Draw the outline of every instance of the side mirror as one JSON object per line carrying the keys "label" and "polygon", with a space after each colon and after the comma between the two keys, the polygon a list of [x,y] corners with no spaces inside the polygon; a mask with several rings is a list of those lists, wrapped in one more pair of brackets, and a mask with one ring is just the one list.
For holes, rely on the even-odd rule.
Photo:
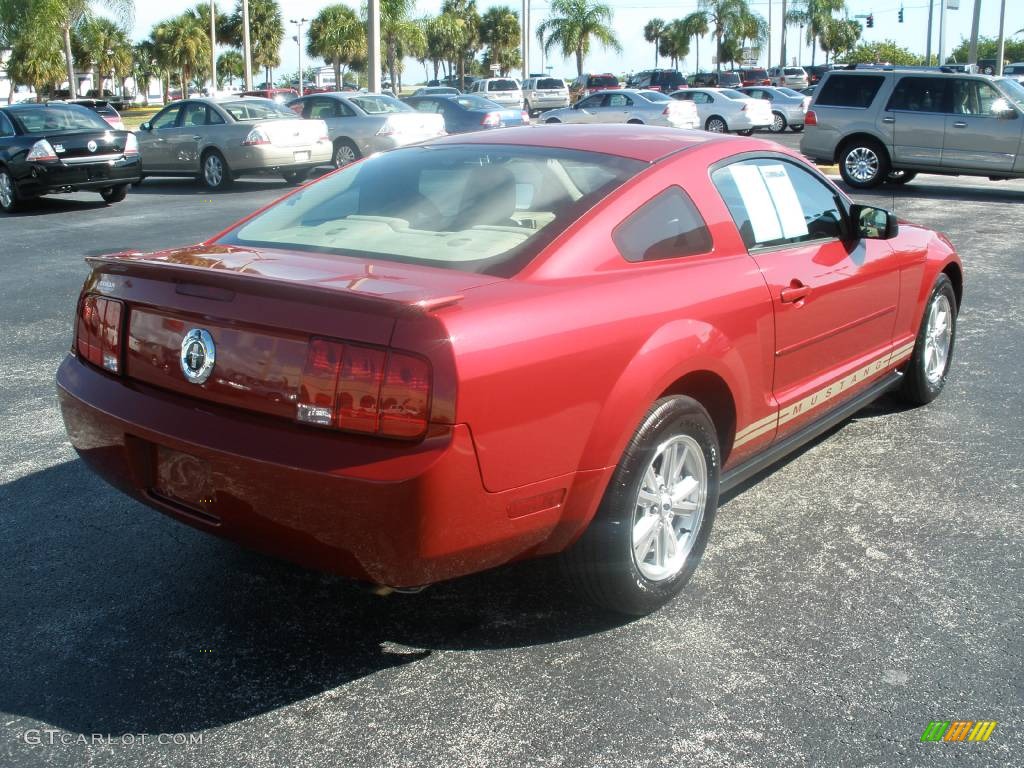
{"label": "side mirror", "polygon": [[992,115],[1000,119],[1015,119],[1017,116],[1017,112],[1007,99],[1001,98],[994,101],[991,108]]}
{"label": "side mirror", "polygon": [[849,213],[853,223],[854,234],[859,238],[874,239],[890,239],[898,235],[898,222],[895,214],[885,209],[859,204],[852,204]]}
{"label": "side mirror", "polygon": [[147,122],[142,123],[138,128],[142,131],[150,131],[152,128],[151,123],[147,121]]}

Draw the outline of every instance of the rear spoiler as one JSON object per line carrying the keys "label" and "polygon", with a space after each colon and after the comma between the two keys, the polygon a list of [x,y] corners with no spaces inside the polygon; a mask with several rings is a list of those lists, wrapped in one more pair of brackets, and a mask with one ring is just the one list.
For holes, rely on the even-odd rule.
{"label": "rear spoiler", "polygon": [[350,284],[301,282],[261,274],[146,259],[143,252],[126,251],[107,255],[84,257],[94,272],[85,285],[103,289],[98,271],[106,275],[120,275],[156,279],[174,283],[179,294],[197,296],[213,300],[232,301],[237,292],[316,303],[328,306],[354,301],[385,315],[396,317],[410,313],[429,313],[440,308],[456,304],[464,298],[464,293],[445,296],[428,296],[418,300],[403,299],[359,291],[354,279]]}

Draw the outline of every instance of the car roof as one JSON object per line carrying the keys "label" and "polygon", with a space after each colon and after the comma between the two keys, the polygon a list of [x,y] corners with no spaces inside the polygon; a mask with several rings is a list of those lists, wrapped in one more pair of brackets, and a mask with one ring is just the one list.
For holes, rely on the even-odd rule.
{"label": "car roof", "polygon": [[[429,145],[481,144],[533,146],[557,149],[572,149],[607,154],[651,163],[690,147],[721,141],[732,141],[733,137],[699,131],[683,131],[676,128],[619,124],[561,124],[517,127],[447,136],[433,141]],[[766,145],[774,147],[779,145],[765,141]]]}

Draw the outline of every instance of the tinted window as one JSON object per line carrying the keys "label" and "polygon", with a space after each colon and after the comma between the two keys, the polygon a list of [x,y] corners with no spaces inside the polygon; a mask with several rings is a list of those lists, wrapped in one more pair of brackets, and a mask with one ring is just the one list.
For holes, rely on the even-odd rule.
{"label": "tinted window", "polygon": [[613,238],[619,250],[627,261],[634,262],[680,257],[709,252],[712,248],[712,240],[702,217],[689,197],[678,187],[670,187],[638,209],[614,230]]}
{"label": "tinted window", "polygon": [[11,115],[26,133],[53,133],[89,130],[109,130],[110,126],[101,118],[89,109],[76,105],[48,105],[44,107],[32,107],[28,109],[19,109]]}
{"label": "tinted window", "polygon": [[713,182],[722,196],[745,243],[748,248],[775,246],[814,240],[840,237],[842,230],[843,213],[837,193],[809,172],[789,162],[778,159],[763,158],[735,163],[715,171],[712,176]]}
{"label": "tinted window", "polygon": [[587,87],[611,87],[619,85],[617,78],[611,75],[595,75],[589,77],[587,80]]}
{"label": "tinted window", "polygon": [[646,90],[640,92],[639,95],[648,101],[653,102],[668,102],[672,100],[670,96],[663,92]]}
{"label": "tinted window", "polygon": [[154,118],[151,125],[154,130],[165,128],[173,127],[176,122],[179,113],[181,109],[181,105],[175,105],[168,108]]}
{"label": "tinted window", "polygon": [[368,114],[382,114],[411,111],[410,107],[396,99],[385,95],[369,95],[365,96],[351,97],[351,101],[358,107]]}
{"label": "tinted window", "polygon": [[247,121],[251,120],[295,118],[295,113],[283,106],[273,101],[259,98],[248,98],[243,100],[223,103],[219,105],[237,121]]}
{"label": "tinted window", "polygon": [[978,80],[956,79],[953,83],[953,112],[957,114],[977,116],[993,116],[1006,109],[1010,101],[988,83]]}
{"label": "tinted window", "polygon": [[784,73],[791,76],[801,76],[806,74],[802,68],[797,68],[789,67],[790,68],[785,68]]}
{"label": "tinted window", "polygon": [[749,98],[747,95],[739,91],[731,89],[723,89],[720,93],[721,95],[730,99],[739,100]]}
{"label": "tinted window", "polygon": [[318,253],[352,255],[499,275],[514,274],[561,232],[598,201],[648,165],[641,162],[603,154],[551,148],[473,145],[439,145],[426,149],[412,146],[370,157],[306,187],[231,231],[220,243],[270,247],[281,246]]}
{"label": "tinted window", "polygon": [[4,112],[0,111],[0,136],[10,136],[14,134],[14,126]]}
{"label": "tinted window", "polygon": [[188,102],[184,108],[184,115],[182,123],[183,127],[193,127],[206,125],[207,121],[207,112],[206,105],[198,102]]}
{"label": "tinted window", "polygon": [[887,106],[891,110],[903,110],[917,112],[944,113],[950,111],[948,96],[950,80],[936,77],[904,77],[897,84]]}
{"label": "tinted window", "polygon": [[487,87],[487,91],[514,91],[519,89],[519,85],[513,80],[493,80],[488,82]]}
{"label": "tinted window", "polygon": [[730,87],[739,86],[741,83],[740,77],[734,73],[721,73],[718,78],[718,84],[722,87]]}
{"label": "tinted window", "polygon": [[600,107],[607,97],[603,94],[597,94],[588,97],[578,102],[579,108],[586,109],[591,109]]}
{"label": "tinted window", "polygon": [[879,90],[884,80],[884,76],[872,75],[834,75],[829,77],[817,95],[816,105],[825,106],[837,106],[867,108],[872,102]]}
{"label": "tinted window", "polygon": [[605,106],[612,107],[626,107],[634,105],[632,99],[623,94],[614,93],[610,95]]}
{"label": "tinted window", "polygon": [[563,89],[566,87],[563,80],[552,78],[542,78],[537,81],[534,87],[538,89]]}
{"label": "tinted window", "polygon": [[309,99],[308,106],[308,114],[303,115],[311,119],[322,119],[336,117],[338,114],[337,106],[338,102],[333,99],[323,98]]}

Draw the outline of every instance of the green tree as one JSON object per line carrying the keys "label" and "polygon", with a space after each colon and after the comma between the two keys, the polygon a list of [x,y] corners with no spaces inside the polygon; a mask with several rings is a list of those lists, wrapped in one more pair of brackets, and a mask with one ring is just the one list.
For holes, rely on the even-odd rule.
{"label": "green tree", "polygon": [[821,43],[821,37],[836,14],[845,11],[845,0],[795,0],[794,8],[786,14],[790,24],[804,24],[807,44],[811,45],[811,66],[815,65],[816,51]]}
{"label": "green tree", "polygon": [[663,37],[666,33],[669,25],[662,18],[651,18],[644,27],[643,33],[646,41],[653,44],[655,52],[655,67],[657,68],[659,62],[660,44]]}
{"label": "green tree", "polygon": [[[280,65],[279,50],[285,35],[284,25],[281,10],[276,0],[249,0],[250,40],[252,65],[257,68],[263,68],[266,82],[272,83],[272,69]],[[234,47],[241,49],[243,45],[242,0],[236,0],[234,11],[224,24],[225,42]],[[209,28],[209,21],[207,16],[207,36]]]}
{"label": "green tree", "polygon": [[689,37],[693,38],[695,42],[695,64],[694,69],[699,69],[699,46],[700,38],[708,34],[709,30],[707,15],[701,11],[691,13],[682,19],[682,24]]}
{"label": "green tree", "polygon": [[682,19],[677,19],[668,23],[663,30],[659,45],[659,54],[670,59],[671,66],[676,69],[678,62],[689,54],[690,36]]}
{"label": "green tree", "polygon": [[93,87],[102,92],[104,79],[110,77],[112,81],[110,90],[124,92],[124,80],[129,74],[132,67],[132,46],[125,31],[112,21],[104,17],[94,16],[85,19],[74,31],[72,38],[72,48],[75,61],[80,69],[88,69],[93,72]]}
{"label": "green tree", "polygon": [[861,25],[855,20],[840,19],[830,18],[826,24],[819,38],[819,44],[826,55],[826,64],[829,63],[829,53],[841,55],[852,51],[856,46],[862,32]]}
{"label": "green tree", "polygon": [[61,49],[61,27],[55,20],[55,3],[50,0],[0,0],[0,48],[7,47],[11,49],[11,55],[6,67],[10,83],[9,104],[12,100],[18,85],[28,85],[36,90],[37,100],[41,98],[44,91],[49,91],[64,78],[65,67]]}
{"label": "green tree", "polygon": [[204,27],[198,16],[192,12],[186,12],[178,16],[160,23],[154,28],[153,37],[169,70],[173,70],[179,73],[183,98],[189,97],[189,85],[193,78],[200,79],[205,73],[210,57],[210,47],[209,30]]}
{"label": "green tree", "polygon": [[896,65],[918,65],[923,58],[905,48],[898,45],[891,39],[879,42],[862,42],[847,54],[835,58],[843,63],[888,63]]}
{"label": "green tree", "polygon": [[[64,56],[71,98],[77,97],[77,84],[75,80],[74,61],[72,49],[72,31],[92,15],[94,3],[90,0],[51,0],[48,6],[52,11],[54,20],[60,27],[63,36]],[[125,27],[130,26],[134,15],[134,0],[95,0],[95,4],[113,13]]]}
{"label": "green tree", "polygon": [[244,77],[244,58],[241,51],[233,48],[221,53],[217,60],[217,72],[218,88],[222,88],[225,80],[232,86],[236,78],[240,79]]}
{"label": "green tree", "polygon": [[447,14],[454,19],[457,30],[455,58],[460,89],[465,87],[465,76],[467,64],[472,67],[475,57],[481,46],[481,38],[480,34],[481,18],[478,12],[475,0],[444,0],[441,8],[443,14]]}
{"label": "green tree", "polygon": [[434,71],[434,79],[438,79],[439,69],[444,65],[446,77],[451,77],[453,70],[453,64],[458,54],[461,31],[459,20],[451,14],[442,13],[428,20],[425,26],[426,48],[426,57],[432,62]]}
{"label": "green tree", "polygon": [[324,7],[312,21],[307,32],[307,53],[312,57],[319,57],[332,64],[334,71],[336,89],[341,91],[345,69],[367,56],[367,43],[364,23],[353,9],[341,3]]}
{"label": "green tree", "polygon": [[739,22],[734,33],[739,42],[739,51],[741,59],[743,49],[747,47],[747,43],[751,43],[752,48],[759,51],[760,47],[767,41],[769,30],[767,21],[758,13],[750,11],[748,6],[740,15]]}
{"label": "green tree", "polygon": [[621,46],[612,29],[612,10],[608,5],[590,0],[552,0],[550,8],[551,16],[538,26],[537,33],[547,54],[557,47],[564,58],[575,57],[578,76],[583,74],[583,63],[591,48],[591,41],[595,40],[605,48],[620,52]]}
{"label": "green tree", "polygon": [[415,0],[381,0],[381,42],[384,60],[393,88],[399,88],[399,79],[403,54],[407,51],[417,48],[417,44],[421,42],[425,48],[424,32],[413,16],[415,9]]}
{"label": "green tree", "polygon": [[494,6],[487,10],[481,18],[480,31],[481,42],[488,47],[485,63],[489,69],[491,65],[497,65],[502,76],[506,76],[513,67],[521,64],[521,57],[518,51],[521,41],[521,28],[519,15],[508,6]]}
{"label": "green tree", "polygon": [[159,66],[155,46],[151,40],[144,40],[132,46],[132,60],[130,75],[135,82],[136,96],[141,89],[147,107],[149,105],[149,82],[151,78],[159,76],[163,79],[163,72]]}
{"label": "green tree", "polygon": [[[982,36],[978,40],[978,59],[996,59],[998,55],[998,38]],[[1005,42],[1004,58],[1011,62],[1024,61],[1024,41],[1014,40],[1007,38]],[[969,39],[962,39],[960,43],[950,54],[946,63],[962,63],[967,62],[968,58]]]}

